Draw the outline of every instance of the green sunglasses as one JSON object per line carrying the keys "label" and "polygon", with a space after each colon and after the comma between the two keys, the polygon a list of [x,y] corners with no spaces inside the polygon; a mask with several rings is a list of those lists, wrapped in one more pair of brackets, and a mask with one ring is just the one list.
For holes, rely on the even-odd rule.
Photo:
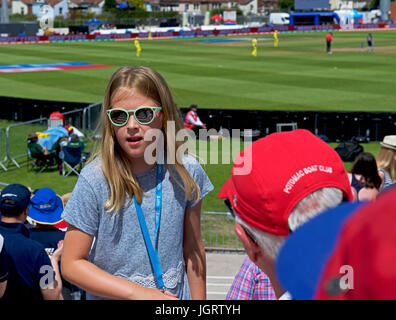
{"label": "green sunglasses", "polygon": [[127,110],[120,108],[115,108],[107,110],[106,112],[111,123],[116,126],[123,126],[127,124],[129,120],[129,114],[132,113],[135,119],[138,123],[143,125],[147,125],[153,122],[155,115],[156,111],[162,110],[162,107],[153,107],[143,106],[133,110]]}

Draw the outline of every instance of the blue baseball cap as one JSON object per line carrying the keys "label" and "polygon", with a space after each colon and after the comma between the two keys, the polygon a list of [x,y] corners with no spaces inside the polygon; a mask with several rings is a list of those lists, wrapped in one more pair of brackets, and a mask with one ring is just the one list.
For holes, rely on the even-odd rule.
{"label": "blue baseball cap", "polygon": [[5,187],[2,191],[0,197],[0,209],[7,210],[23,209],[29,206],[31,194],[30,190],[26,187],[20,184],[12,184]]}
{"label": "blue baseball cap", "polygon": [[62,221],[61,215],[63,211],[63,204],[61,199],[52,189],[48,188],[42,188],[37,191],[31,199],[31,204],[28,211],[28,216],[34,221],[41,224],[54,225]]}
{"label": "blue baseball cap", "polygon": [[332,209],[330,209],[318,215],[303,225],[288,237],[281,249],[277,258],[276,265],[276,270],[278,279],[284,289],[290,293],[293,299],[298,300],[310,300],[314,299],[318,284],[322,275],[324,266],[332,253],[337,243],[340,231],[348,220],[365,202],[355,202],[353,203],[344,203]]}

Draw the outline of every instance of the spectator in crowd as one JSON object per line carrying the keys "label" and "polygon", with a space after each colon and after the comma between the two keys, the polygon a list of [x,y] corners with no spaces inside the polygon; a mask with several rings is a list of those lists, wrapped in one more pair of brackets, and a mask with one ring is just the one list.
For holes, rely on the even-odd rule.
{"label": "spectator in crowd", "polygon": [[197,106],[196,104],[192,104],[191,106],[190,104],[189,110],[186,115],[184,119],[184,125],[186,129],[190,129],[194,131],[195,135],[198,136],[199,134],[199,129],[206,129],[206,124],[202,123],[197,113]]}
{"label": "spectator in crowd", "polygon": [[59,148],[61,151],[62,147],[67,146],[68,142],[69,142],[69,138],[66,136],[62,137],[59,140]]}
{"label": "spectator in crowd", "polygon": [[85,147],[83,142],[81,141],[80,140],[78,135],[76,134],[72,134],[70,138],[70,140],[67,145],[68,147],[73,148],[81,148],[81,150],[84,150]]}
{"label": "spectator in crowd", "polygon": [[58,139],[51,149],[51,151],[55,152],[56,162],[58,166],[59,174],[62,175],[62,158],[61,160],[62,154],[62,146],[63,148],[66,144],[67,145],[69,139],[67,136],[63,136]]}
{"label": "spectator in crowd", "polygon": [[56,154],[52,152],[49,152],[45,147],[38,144],[38,136],[35,132],[31,132],[28,137],[28,147],[30,154],[32,158],[37,159],[37,161],[51,165],[55,163],[56,158]]}
{"label": "spectator in crowd", "polygon": [[388,135],[390,136],[385,136],[383,140],[380,144],[381,146],[376,158],[377,166],[379,170],[379,174],[383,182],[381,190],[385,190],[394,184],[396,180],[396,135]]}
{"label": "spectator in crowd", "polygon": [[[105,93],[101,118],[102,138],[99,151],[83,169],[64,210],[63,217],[68,224],[62,259],[62,272],[65,278],[87,292],[87,299],[206,299],[206,263],[205,252],[200,230],[201,205],[203,197],[214,188],[197,160],[185,154],[176,154],[183,142],[176,140],[177,133],[184,127],[168,86],[162,76],[152,69],[145,67],[123,67],[116,71],[111,78]],[[156,151],[156,158],[147,157],[147,148]],[[167,152],[166,160],[160,157],[166,153],[159,142],[162,138]],[[152,134],[158,134],[155,141],[143,139]],[[175,131],[167,130],[170,121]]]}
{"label": "spectator in crowd", "polygon": [[68,193],[67,193],[61,196],[62,204],[63,202],[63,207],[65,207],[71,195],[71,192],[70,192]]}
{"label": "spectator in crowd", "polygon": [[[28,211],[28,217],[35,222],[35,227],[30,229],[30,237],[43,245],[49,257],[51,258],[53,253],[60,247],[62,246],[66,230],[60,230],[65,227],[65,223],[61,217],[64,208],[62,199],[50,188],[42,188],[34,192]],[[68,300],[72,299],[72,295],[80,290],[68,282],[64,280],[61,275],[63,286],[62,294],[64,298]]]}
{"label": "spectator in crowd", "polygon": [[31,201],[28,211],[28,217],[35,222],[35,227],[30,229],[30,238],[42,244],[50,258],[53,253],[58,247],[58,243],[64,240],[65,233],[54,226],[62,221],[61,215],[63,211],[63,206],[61,198],[50,188],[42,188],[35,191],[30,201]]}
{"label": "spectator in crowd", "polygon": [[4,239],[0,234],[0,298],[2,298],[4,294],[7,285],[7,281],[9,276],[8,271],[8,265],[6,257],[6,255],[4,247]]}
{"label": "spectator in crowd", "polygon": [[251,261],[251,259],[247,256],[244,260],[240,268],[235,276],[232,284],[226,296],[226,300],[277,300],[276,296],[269,279],[265,273],[261,271],[259,267]]}
{"label": "spectator in crowd", "polygon": [[7,261],[9,268],[9,277],[5,293],[2,299],[23,301],[40,300],[47,300],[62,299],[61,295],[62,285],[60,277],[58,264],[62,249],[60,248],[54,252],[50,259],[41,244],[29,238],[29,231],[24,225],[27,215],[31,193],[25,186],[18,184],[13,184],[4,188],[0,196],[0,210],[1,214],[0,231],[5,240],[5,248],[7,255]]}
{"label": "spectator in crowd", "polygon": [[396,275],[394,265],[396,258],[396,234],[394,228],[396,221],[396,189],[392,188],[378,196],[376,200],[368,203],[359,204],[344,204],[314,218],[290,236],[282,248],[278,258],[276,270],[282,284],[296,299],[357,300],[396,300]]}
{"label": "spectator in crowd", "polygon": [[[342,161],[334,149],[307,130],[300,129],[290,132],[275,133],[258,140],[242,151],[236,159],[231,178],[224,184],[219,193],[218,198],[226,198],[225,203],[232,215],[236,216],[235,232],[241,240],[250,259],[268,276],[277,298],[282,299],[290,298],[280,284],[275,273],[275,262],[279,249],[288,235],[308,220],[326,209],[339,205],[343,200],[353,200],[350,184]],[[252,283],[244,283],[245,287]]]}
{"label": "spectator in crowd", "polygon": [[355,200],[362,201],[369,201],[374,200],[377,196],[381,187],[382,181],[379,175],[375,157],[371,153],[367,152],[361,152],[355,159],[351,169],[351,173],[348,174]]}
{"label": "spectator in crowd", "polygon": [[[83,153],[85,146],[83,142],[77,134],[73,133],[70,137],[70,141],[63,143],[62,149],[59,156],[61,162],[60,165],[60,174],[63,174],[64,169],[62,164],[62,160],[65,160],[70,166],[74,167],[78,166],[77,170],[80,171],[83,165],[82,162],[85,162],[90,154],[90,152]],[[67,150],[64,148],[67,147]]]}
{"label": "spectator in crowd", "polygon": [[329,32],[326,37],[326,51],[328,54],[332,54],[331,47],[332,38],[332,34],[333,33]]}

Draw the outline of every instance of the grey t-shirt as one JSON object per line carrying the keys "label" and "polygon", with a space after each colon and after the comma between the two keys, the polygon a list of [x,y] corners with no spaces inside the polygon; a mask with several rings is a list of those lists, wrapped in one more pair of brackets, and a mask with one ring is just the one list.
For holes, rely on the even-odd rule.
{"label": "grey t-shirt", "polygon": [[[89,255],[88,260],[104,270],[115,276],[129,280],[143,286],[152,288],[156,287],[155,279],[134,204],[127,196],[127,205],[115,215],[105,211],[104,204],[109,198],[109,187],[101,169],[101,158],[96,158],[82,170],[78,180],[61,217],[69,224],[95,237],[94,243]],[[165,172],[162,184],[162,204],[160,224],[158,235],[158,252],[165,289],[177,295],[179,299],[192,299],[185,270],[185,264],[183,256],[183,231],[185,210],[195,205],[197,203],[185,199],[185,193],[170,176],[168,171],[164,165]],[[151,241],[154,241],[155,223],[155,197],[157,165],[147,172],[136,176],[144,192],[141,206],[144,214]],[[200,188],[200,200],[213,190],[213,185],[199,163],[192,156],[185,156],[184,166]],[[87,293],[87,299],[104,299],[93,295]],[[174,177],[183,182],[175,170],[171,169]]]}

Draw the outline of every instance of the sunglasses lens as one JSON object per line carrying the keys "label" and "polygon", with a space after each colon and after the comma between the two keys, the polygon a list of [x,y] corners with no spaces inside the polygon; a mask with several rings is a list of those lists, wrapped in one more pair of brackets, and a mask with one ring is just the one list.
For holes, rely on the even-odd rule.
{"label": "sunglasses lens", "polygon": [[144,124],[144,123],[148,123],[152,121],[154,116],[154,111],[150,108],[141,108],[135,112],[135,116],[138,121]]}
{"label": "sunglasses lens", "polygon": [[112,121],[116,124],[118,125],[122,125],[126,123],[128,118],[128,115],[126,111],[120,110],[111,110],[110,116]]}

